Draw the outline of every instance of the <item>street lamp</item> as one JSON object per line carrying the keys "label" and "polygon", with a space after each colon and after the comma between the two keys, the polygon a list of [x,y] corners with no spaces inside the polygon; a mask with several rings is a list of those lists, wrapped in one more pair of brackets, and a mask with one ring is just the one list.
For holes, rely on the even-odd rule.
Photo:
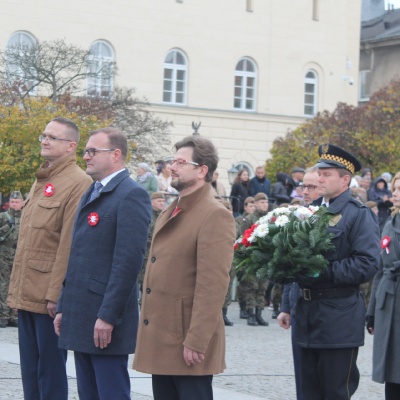
{"label": "street lamp", "polygon": [[232,164],[232,167],[226,172],[228,172],[228,176],[229,184],[232,186],[238,174],[239,170]]}

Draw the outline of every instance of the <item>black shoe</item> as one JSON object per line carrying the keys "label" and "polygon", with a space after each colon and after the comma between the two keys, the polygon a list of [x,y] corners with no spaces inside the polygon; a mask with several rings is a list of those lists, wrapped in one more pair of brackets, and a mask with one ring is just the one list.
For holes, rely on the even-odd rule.
{"label": "black shoe", "polygon": [[223,316],[223,318],[225,326],[232,326],[234,325],[233,322],[230,321],[227,316],[227,308],[223,308],[222,310]]}
{"label": "black shoe", "polygon": [[254,310],[252,309],[248,309],[247,312],[248,316],[247,321],[247,325],[252,326],[258,326],[258,325],[257,321],[255,317]]}
{"label": "black shoe", "polygon": [[277,319],[278,316],[280,312],[279,310],[279,306],[274,305],[274,308],[272,312],[272,319]]}
{"label": "black shoe", "polygon": [[239,302],[240,310],[240,319],[247,319],[248,317],[247,311],[246,310],[246,306],[245,302]]}
{"label": "black shoe", "polygon": [[256,308],[256,311],[255,318],[258,324],[258,325],[263,326],[269,326],[269,323],[263,319],[262,314],[262,309],[260,308]]}

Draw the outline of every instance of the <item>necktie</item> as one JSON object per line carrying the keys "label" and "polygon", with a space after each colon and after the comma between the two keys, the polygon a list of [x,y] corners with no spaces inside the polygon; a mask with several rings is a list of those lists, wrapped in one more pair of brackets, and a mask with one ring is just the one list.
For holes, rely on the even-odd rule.
{"label": "necktie", "polygon": [[103,187],[103,184],[102,186],[101,182],[96,181],[91,194],[88,202],[90,202],[97,198],[99,196],[100,192]]}

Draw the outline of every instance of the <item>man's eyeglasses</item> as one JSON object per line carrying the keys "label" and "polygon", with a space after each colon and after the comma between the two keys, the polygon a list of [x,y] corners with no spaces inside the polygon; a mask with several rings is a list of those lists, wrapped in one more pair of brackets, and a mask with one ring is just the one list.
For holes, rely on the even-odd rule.
{"label": "man's eyeglasses", "polygon": [[39,135],[38,138],[39,142],[41,142],[47,139],[49,142],[54,141],[62,141],[73,142],[73,140],[58,138],[51,135],[50,135],[42,134],[44,135]]}
{"label": "man's eyeglasses", "polygon": [[176,164],[177,168],[183,168],[186,164],[190,164],[196,166],[201,166],[203,165],[195,162],[182,159],[174,159],[170,161],[173,164],[171,165]]}
{"label": "man's eyeglasses", "polygon": [[297,187],[296,190],[303,191],[307,189],[309,192],[313,192],[318,187],[315,185],[301,185]]}
{"label": "man's eyeglasses", "polygon": [[93,157],[95,156],[97,152],[110,152],[116,150],[114,149],[110,149],[102,148],[98,149],[94,148],[83,149],[83,155],[84,157],[86,153],[90,156],[88,157]]}

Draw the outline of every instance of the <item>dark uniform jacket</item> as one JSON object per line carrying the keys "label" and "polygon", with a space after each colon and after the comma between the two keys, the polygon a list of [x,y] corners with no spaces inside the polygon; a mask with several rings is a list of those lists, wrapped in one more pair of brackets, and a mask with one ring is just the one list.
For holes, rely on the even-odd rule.
{"label": "dark uniform jacket", "polygon": [[[150,198],[144,188],[130,178],[128,170],[124,170],[112,178],[104,187],[98,197],[89,202],[92,186],[82,198],[75,217],[70,258],[62,292],[57,308],[57,312],[62,312],[61,333],[59,340],[59,348],[92,354],[119,355],[133,353],[135,349],[138,318],[137,278],[142,266],[151,214]],[[94,326],[98,317],[113,325],[111,342],[106,349],[95,348],[93,338]],[[93,213],[98,214],[98,224],[88,224],[88,217]]]}
{"label": "dark uniform jacket", "polygon": [[325,255],[329,262],[328,268],[317,278],[305,278],[299,279],[300,288],[355,288],[354,293],[345,297],[328,298],[311,300],[299,299],[296,310],[296,323],[297,328],[295,340],[301,347],[322,348],[348,348],[357,347],[364,344],[365,301],[357,288],[362,283],[369,281],[376,274],[380,256],[380,245],[379,228],[377,219],[370,209],[351,197],[350,189],[331,201],[328,209],[333,215],[328,231],[333,234],[334,250]]}

